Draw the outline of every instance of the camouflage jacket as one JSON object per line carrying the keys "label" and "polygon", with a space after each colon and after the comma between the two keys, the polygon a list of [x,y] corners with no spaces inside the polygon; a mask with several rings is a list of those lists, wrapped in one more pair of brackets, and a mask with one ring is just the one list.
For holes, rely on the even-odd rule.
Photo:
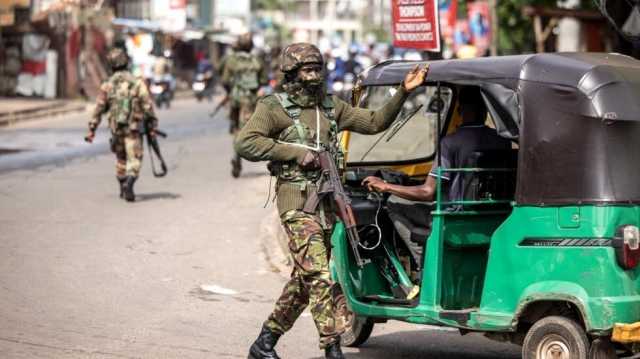
{"label": "camouflage jacket", "polygon": [[[308,150],[302,147],[289,144],[297,139],[294,122],[279,102],[275,95],[270,95],[261,99],[258,103],[255,111],[248,122],[239,133],[236,139],[235,148],[238,154],[251,161],[270,161],[277,163],[294,165],[302,161]],[[331,98],[333,105],[333,116],[338,132],[346,130],[364,134],[374,134],[386,130],[396,118],[408,94],[401,85],[395,95],[381,108],[375,111],[366,109],[353,107],[335,96]],[[279,179],[276,190],[279,213],[282,214],[290,210],[298,210],[302,208],[307,196],[307,184],[290,182]],[[307,107],[301,109],[299,120],[306,130],[310,139],[316,139],[316,112],[315,107]],[[326,116],[324,111],[320,111],[320,142],[323,147],[331,147],[331,122]]]}
{"label": "camouflage jacket", "polygon": [[[157,128],[157,119],[154,112],[153,106],[153,102],[149,94],[147,86],[142,79],[134,77],[129,71],[117,71],[100,86],[99,92],[96,101],[96,105],[89,123],[89,129],[94,130],[100,125],[102,114],[107,114],[109,127],[114,134],[116,130],[133,131],[140,131],[144,120],[151,121],[151,128]],[[123,86],[123,84],[129,87],[130,108],[127,123],[123,124],[117,122],[116,115],[115,92],[118,86]]]}

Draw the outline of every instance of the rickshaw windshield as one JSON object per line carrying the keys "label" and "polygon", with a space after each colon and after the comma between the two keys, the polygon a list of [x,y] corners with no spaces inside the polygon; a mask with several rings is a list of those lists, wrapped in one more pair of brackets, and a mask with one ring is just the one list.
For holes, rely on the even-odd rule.
{"label": "rickshaw windshield", "polygon": [[[424,86],[413,91],[407,100],[395,121],[386,132],[375,135],[365,135],[352,133],[349,145],[348,162],[361,164],[421,160],[431,157],[435,154],[437,135],[437,115],[436,86]],[[397,92],[397,86],[372,86],[367,88],[360,103],[361,107],[372,109],[379,109]],[[442,108],[441,121],[445,121],[451,103],[452,95],[451,88],[441,87]]]}

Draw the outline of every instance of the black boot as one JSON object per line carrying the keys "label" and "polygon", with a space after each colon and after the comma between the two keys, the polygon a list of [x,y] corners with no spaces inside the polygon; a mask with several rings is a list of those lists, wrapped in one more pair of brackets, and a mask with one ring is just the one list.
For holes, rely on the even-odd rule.
{"label": "black boot", "polygon": [[125,200],[129,202],[135,202],[134,184],[137,178],[133,176],[127,176],[125,180],[124,189],[124,196]]}
{"label": "black boot", "polygon": [[343,359],[345,358],[341,350],[340,344],[340,340],[336,342],[329,345],[325,348],[325,358],[330,359]]}
{"label": "black boot", "polygon": [[117,177],[118,183],[119,181],[120,195],[119,193],[120,198],[124,198],[124,189],[126,178],[127,177]]}
{"label": "black boot", "polygon": [[258,337],[254,342],[250,348],[248,359],[280,359],[276,352],[274,348],[280,336],[280,335],[273,332],[264,325]]}

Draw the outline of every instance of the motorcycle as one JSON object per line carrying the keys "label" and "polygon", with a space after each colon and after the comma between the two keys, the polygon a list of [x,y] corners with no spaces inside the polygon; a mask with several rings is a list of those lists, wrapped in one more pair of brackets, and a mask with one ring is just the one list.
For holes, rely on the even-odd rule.
{"label": "motorcycle", "polygon": [[194,94],[199,102],[206,97],[208,101],[212,101],[214,92],[213,87],[212,75],[209,73],[197,73],[194,80],[192,84],[192,89],[194,92]]}
{"label": "motorcycle", "polygon": [[151,84],[150,88],[150,92],[155,103],[158,108],[160,108],[164,105],[166,108],[170,108],[171,102],[173,98],[173,91],[171,87],[171,81],[167,78],[154,78]]}

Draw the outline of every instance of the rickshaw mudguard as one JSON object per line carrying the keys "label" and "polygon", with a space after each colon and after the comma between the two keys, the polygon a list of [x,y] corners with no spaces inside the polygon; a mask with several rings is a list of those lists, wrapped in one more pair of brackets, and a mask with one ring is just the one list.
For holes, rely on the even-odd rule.
{"label": "rickshaw mudguard", "polygon": [[526,288],[518,302],[518,306],[513,317],[511,325],[515,328],[519,319],[527,309],[529,305],[539,302],[547,302],[551,301],[558,302],[564,302],[573,304],[578,310],[581,318],[585,324],[587,331],[592,329],[589,325],[593,322],[590,307],[588,304],[589,300],[589,296],[583,288],[575,283],[564,281],[554,281],[553,280],[534,283]]}

